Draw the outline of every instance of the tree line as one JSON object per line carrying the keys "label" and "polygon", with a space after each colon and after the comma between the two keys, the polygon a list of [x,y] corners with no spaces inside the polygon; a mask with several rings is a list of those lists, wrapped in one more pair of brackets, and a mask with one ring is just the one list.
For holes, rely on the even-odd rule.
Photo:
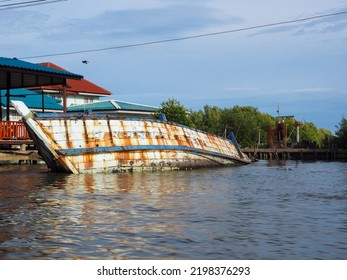
{"label": "tree line", "polygon": [[[180,102],[174,99],[169,99],[161,103],[161,107],[156,114],[158,115],[164,113],[168,120],[179,123],[220,136],[227,136],[232,131],[241,147],[268,147],[268,131],[276,126],[278,119],[266,113],[262,113],[256,107],[248,106],[241,106],[237,105],[230,108],[222,108],[206,105],[201,109],[197,111],[189,110],[183,106]],[[287,137],[287,143],[292,144],[296,143],[296,128],[299,124],[300,138],[300,142],[316,148],[328,148],[331,143],[335,142],[342,148],[347,148],[347,120],[343,117],[341,123],[336,126],[337,130],[335,137],[329,130],[322,128],[318,128],[311,122],[304,122],[300,123],[293,118],[282,119],[286,125]]]}

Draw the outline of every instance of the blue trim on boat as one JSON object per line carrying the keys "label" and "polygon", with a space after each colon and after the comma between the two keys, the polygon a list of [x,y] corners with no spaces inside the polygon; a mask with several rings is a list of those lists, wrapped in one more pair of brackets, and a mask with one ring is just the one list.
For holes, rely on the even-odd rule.
{"label": "blue trim on boat", "polygon": [[85,148],[63,149],[56,150],[56,154],[63,156],[73,156],[87,154],[94,154],[114,152],[132,151],[157,150],[174,150],[185,151],[196,154],[202,154],[224,158],[238,161],[242,161],[242,159],[238,159],[237,157],[233,157],[225,154],[220,153],[197,148],[193,148],[185,146],[163,145],[134,145],[132,146],[113,146],[105,147]]}

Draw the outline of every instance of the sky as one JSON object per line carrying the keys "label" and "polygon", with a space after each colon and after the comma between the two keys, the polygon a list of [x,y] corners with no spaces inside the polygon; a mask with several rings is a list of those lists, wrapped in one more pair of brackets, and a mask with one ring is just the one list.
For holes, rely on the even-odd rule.
{"label": "sky", "polygon": [[[228,108],[236,105],[257,107],[259,111],[276,116],[278,107],[281,115],[294,115],[297,121],[312,122],[319,128],[326,128],[334,133],[343,117],[347,118],[347,13],[298,22],[224,33],[212,36],[131,47],[121,48],[115,47],[235,30],[335,13],[347,12],[347,0],[184,0],[138,0],[134,1],[106,0],[68,0],[52,1],[46,4],[8,9],[6,5],[26,1],[0,0],[0,41],[1,57],[16,57],[33,63],[52,62],[74,73],[80,74],[90,81],[112,92],[111,99],[157,106],[170,98],[178,99],[187,109],[198,110],[207,105]],[[109,50],[83,52],[87,50],[108,49]],[[87,59],[88,65],[81,62]]]}

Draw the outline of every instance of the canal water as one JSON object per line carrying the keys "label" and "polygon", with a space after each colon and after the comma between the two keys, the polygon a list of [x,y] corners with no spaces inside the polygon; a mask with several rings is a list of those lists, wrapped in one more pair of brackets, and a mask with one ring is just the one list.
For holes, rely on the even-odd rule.
{"label": "canal water", "polygon": [[259,161],[249,166],[245,166],[187,171],[123,174],[72,175],[48,173],[44,165],[21,166],[0,165],[0,259],[216,259],[347,259],[347,163],[333,162]]}

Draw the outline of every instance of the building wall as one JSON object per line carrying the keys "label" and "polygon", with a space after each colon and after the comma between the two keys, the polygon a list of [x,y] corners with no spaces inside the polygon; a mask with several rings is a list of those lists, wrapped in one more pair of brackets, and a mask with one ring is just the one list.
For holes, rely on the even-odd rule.
{"label": "building wall", "polygon": [[[68,95],[67,98],[67,106],[81,105],[86,104],[95,103],[93,102],[99,101],[100,97],[98,96],[80,95]],[[61,101],[61,105],[63,102],[63,98],[62,94],[53,94],[51,93],[46,95]]]}
{"label": "building wall", "polygon": [[[9,116],[11,121],[20,121],[22,118],[17,112],[13,110],[13,108],[10,109],[10,114]],[[1,120],[4,121],[6,121],[6,108],[3,107],[2,110],[2,116]]]}

